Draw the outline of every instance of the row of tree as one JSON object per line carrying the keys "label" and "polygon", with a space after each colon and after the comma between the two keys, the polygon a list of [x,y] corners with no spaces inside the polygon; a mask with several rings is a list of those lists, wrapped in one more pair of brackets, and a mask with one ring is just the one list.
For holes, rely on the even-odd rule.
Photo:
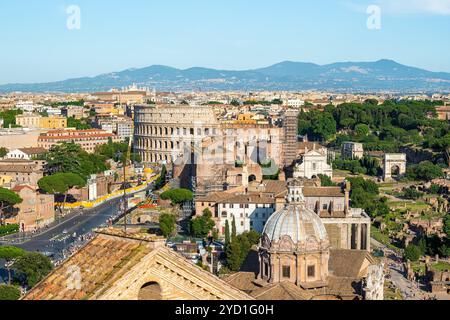
{"label": "row of tree", "polygon": [[0,248],[0,260],[5,260],[8,274],[8,281],[7,285],[0,285],[0,300],[17,300],[20,298],[21,294],[19,287],[32,288],[49,274],[54,267],[49,258],[39,253],[32,252],[28,252],[20,248],[8,246],[5,246]]}

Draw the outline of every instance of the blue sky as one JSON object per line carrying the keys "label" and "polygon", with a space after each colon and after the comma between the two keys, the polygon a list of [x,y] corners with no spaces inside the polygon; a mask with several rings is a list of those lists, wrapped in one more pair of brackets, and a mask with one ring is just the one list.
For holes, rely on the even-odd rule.
{"label": "blue sky", "polygon": [[[242,69],[263,67],[286,60],[311,62],[323,64],[341,61],[371,61],[383,58],[392,59],[404,64],[420,67],[435,71],[450,71],[450,0],[194,0],[38,0],[2,0],[0,4],[0,83],[53,81],[82,76],[92,76],[102,73],[155,64],[161,64],[182,68],[198,66],[228,69]],[[381,30],[369,30],[366,23],[369,16],[366,11],[369,4],[378,4],[381,9]],[[68,15],[65,9],[70,5],[78,5],[81,11],[81,30],[69,30],[66,26]]]}

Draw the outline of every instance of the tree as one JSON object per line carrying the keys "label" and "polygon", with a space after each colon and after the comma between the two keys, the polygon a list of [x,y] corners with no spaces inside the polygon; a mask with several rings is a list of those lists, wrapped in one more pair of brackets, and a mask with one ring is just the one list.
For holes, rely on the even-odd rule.
{"label": "tree", "polygon": [[0,147],[0,158],[4,158],[7,154],[8,153],[8,149],[4,148],[5,147]]}
{"label": "tree", "polygon": [[12,301],[19,300],[21,296],[21,292],[20,291],[17,287],[9,285],[0,285],[0,301]]}
{"label": "tree", "polygon": [[172,235],[176,229],[176,219],[174,215],[170,214],[161,214],[159,218],[159,220],[160,228],[163,234],[163,236],[167,238]]}
{"label": "tree", "polygon": [[441,167],[437,165],[435,165],[431,162],[429,161],[425,161],[423,162],[422,162],[414,168],[413,169],[412,173],[414,178],[419,180],[430,181],[437,178],[441,178],[443,175],[443,171]]}
{"label": "tree", "polygon": [[0,259],[6,260],[6,266],[8,273],[8,285],[12,284],[11,283],[11,275],[10,264],[16,259],[24,255],[26,252],[25,250],[15,247],[6,246],[4,247],[0,247]]}
{"label": "tree", "polygon": [[64,173],[74,173],[80,175],[86,182],[90,175],[103,172],[109,169],[109,165],[106,163],[107,157],[98,153],[90,154],[85,151],[78,145],[74,143],[62,143],[53,146],[47,153],[39,157],[39,160],[43,160],[47,161],[47,174]]}
{"label": "tree", "polygon": [[53,175],[44,177],[38,181],[38,185],[40,189],[49,194],[57,194],[64,195],[63,205],[61,209],[64,210],[65,203],[67,202],[68,191],[73,188],[81,188],[86,185],[86,181],[82,177],[77,174],[73,173],[58,173]]}
{"label": "tree", "polygon": [[368,135],[370,131],[369,126],[368,126],[365,124],[359,124],[355,126],[355,132],[359,137],[363,137]]}
{"label": "tree", "polygon": [[420,259],[421,255],[421,249],[420,247],[416,245],[411,244],[407,246],[404,251],[404,258],[411,261],[412,262],[418,261]]}
{"label": "tree", "polygon": [[236,272],[239,271],[242,262],[241,259],[242,256],[241,247],[238,241],[232,239],[229,245],[226,250],[227,261],[227,265],[229,269]]}
{"label": "tree", "polygon": [[408,187],[410,188],[405,188],[403,192],[403,197],[407,199],[414,200],[416,200],[422,197],[423,195],[423,193],[418,191],[413,187]]}
{"label": "tree", "polygon": [[164,185],[166,181],[167,170],[165,165],[163,165],[161,169],[161,171],[159,176],[155,182],[154,186],[154,190],[158,190],[165,186]]}
{"label": "tree", "polygon": [[329,187],[336,186],[336,185],[331,179],[329,176],[321,174],[318,175],[321,181],[321,186],[324,187]]}
{"label": "tree", "polygon": [[212,230],[214,228],[215,224],[214,220],[212,220],[212,214],[211,212],[207,207],[203,212],[202,216],[198,217],[195,218],[190,221],[190,230],[191,234],[195,237],[202,238],[206,238]]}
{"label": "tree", "polygon": [[194,197],[194,195],[191,190],[185,189],[174,189],[165,192],[161,194],[161,199],[166,200],[171,200],[173,205],[177,205],[187,201],[192,201]]}
{"label": "tree", "polygon": [[230,244],[231,236],[230,231],[230,227],[228,219],[227,218],[225,225],[225,249]]}
{"label": "tree", "polygon": [[238,100],[234,99],[232,99],[232,102],[231,100],[230,105],[236,106],[240,106],[240,102]]}
{"label": "tree", "polygon": [[444,229],[443,229],[447,236],[447,238],[450,238],[450,215],[448,212],[444,218]]}
{"label": "tree", "polygon": [[31,288],[34,286],[50,273],[53,268],[53,266],[49,258],[39,253],[34,253],[30,252],[23,255],[16,260],[13,265],[12,268],[15,274],[14,275],[17,280],[23,285],[25,285]]}
{"label": "tree", "polygon": [[4,225],[4,210],[22,202],[23,201],[21,197],[17,194],[14,192],[4,188],[0,188],[0,225]]}
{"label": "tree", "polygon": [[237,235],[236,226],[236,221],[234,216],[233,215],[232,225],[231,238],[232,242],[234,238],[235,239]]}

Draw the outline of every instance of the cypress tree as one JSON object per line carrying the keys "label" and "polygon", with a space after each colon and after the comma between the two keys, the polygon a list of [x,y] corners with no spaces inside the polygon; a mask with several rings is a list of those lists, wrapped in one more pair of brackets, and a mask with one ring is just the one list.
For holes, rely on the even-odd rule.
{"label": "cypress tree", "polygon": [[231,240],[234,241],[234,239],[235,239],[237,235],[236,228],[236,223],[235,218],[233,215],[232,226]]}
{"label": "cypress tree", "polygon": [[226,220],[225,229],[225,248],[227,248],[229,246],[230,242],[230,228],[228,219]]}

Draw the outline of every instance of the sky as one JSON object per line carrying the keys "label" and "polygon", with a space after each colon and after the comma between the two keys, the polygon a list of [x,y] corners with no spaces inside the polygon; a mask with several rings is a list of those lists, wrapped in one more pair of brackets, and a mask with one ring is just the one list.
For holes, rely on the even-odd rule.
{"label": "sky", "polygon": [[89,76],[158,64],[181,68],[198,66],[211,68],[239,70],[264,67],[286,60],[324,64],[343,61],[375,61],[381,59],[393,59],[400,63],[430,70],[450,72],[450,0],[183,0],[38,0],[1,0],[0,8],[0,84],[46,82]]}

